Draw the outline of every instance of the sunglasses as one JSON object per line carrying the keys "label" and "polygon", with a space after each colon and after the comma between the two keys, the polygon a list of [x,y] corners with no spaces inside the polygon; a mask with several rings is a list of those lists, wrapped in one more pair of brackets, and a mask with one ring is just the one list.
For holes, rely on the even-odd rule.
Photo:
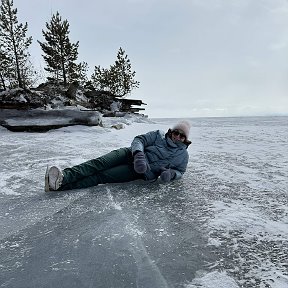
{"label": "sunglasses", "polygon": [[181,139],[185,138],[186,140],[186,136],[178,130],[173,130],[172,132],[175,136],[179,136],[179,134]]}

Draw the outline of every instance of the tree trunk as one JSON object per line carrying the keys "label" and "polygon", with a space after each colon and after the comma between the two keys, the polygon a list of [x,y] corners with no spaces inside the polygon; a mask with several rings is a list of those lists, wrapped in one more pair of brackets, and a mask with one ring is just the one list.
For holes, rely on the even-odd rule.
{"label": "tree trunk", "polygon": [[2,84],[4,90],[6,90],[6,87],[4,79],[2,75],[2,73],[0,73],[0,76]]}
{"label": "tree trunk", "polygon": [[[60,45],[61,53],[61,62],[62,68],[63,80],[65,87],[67,84],[66,73],[65,69],[64,54],[63,43],[60,43],[61,47]],[[60,41],[62,42],[61,38]]]}

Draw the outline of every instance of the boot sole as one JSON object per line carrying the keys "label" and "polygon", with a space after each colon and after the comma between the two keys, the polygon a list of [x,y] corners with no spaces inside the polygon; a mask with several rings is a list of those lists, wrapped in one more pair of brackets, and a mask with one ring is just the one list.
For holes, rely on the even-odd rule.
{"label": "boot sole", "polygon": [[[48,181],[49,191],[57,191],[57,190],[60,186],[60,182],[62,181],[61,172],[58,167],[54,166],[51,166],[48,172]],[[51,183],[52,179],[54,182]]]}
{"label": "boot sole", "polygon": [[44,190],[45,192],[49,192],[50,191],[49,186],[49,166],[47,165],[45,176],[45,186]]}

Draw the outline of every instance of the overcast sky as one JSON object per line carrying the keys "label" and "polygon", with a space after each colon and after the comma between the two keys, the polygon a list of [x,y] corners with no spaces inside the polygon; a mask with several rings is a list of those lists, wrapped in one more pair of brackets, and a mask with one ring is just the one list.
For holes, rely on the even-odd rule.
{"label": "overcast sky", "polygon": [[33,43],[30,47],[32,60],[36,68],[43,64],[40,47],[36,40],[43,41],[42,29],[46,30],[45,23],[50,21],[53,14],[59,11],[60,15],[70,23],[70,38],[72,42],[79,41],[79,61],[87,62],[92,72],[97,65],[107,68],[113,64],[120,46],[125,50],[132,64],[132,69],[136,71],[136,80],[140,81],[140,86],[128,98],[140,99],[147,103],[145,112],[150,117],[190,117],[260,115],[288,115],[288,0],[104,0],[14,0],[14,7],[18,9],[18,21],[28,23],[28,36],[33,36]]}

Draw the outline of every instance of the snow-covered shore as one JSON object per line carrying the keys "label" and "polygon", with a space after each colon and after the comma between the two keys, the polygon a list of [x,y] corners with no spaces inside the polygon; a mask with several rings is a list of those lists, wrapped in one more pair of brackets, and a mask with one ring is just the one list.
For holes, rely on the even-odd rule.
{"label": "snow-covered shore", "polygon": [[[50,131],[46,133],[13,133],[0,126],[0,231],[0,287],[46,287],[47,283],[72,287],[72,280],[84,287],[135,287],[184,287],[188,288],[207,287],[262,287],[283,288],[288,286],[287,258],[288,252],[288,216],[287,200],[288,158],[287,153],[288,131],[288,117],[207,118],[190,119],[192,125],[191,134],[192,144],[189,148],[190,159],[187,172],[181,180],[165,185],[156,182],[148,185],[142,182],[99,186],[79,191],[52,194],[43,192],[43,178],[47,164],[56,164],[64,168],[101,155],[119,147],[129,146],[135,135],[158,129],[166,130],[175,123],[175,119],[149,119],[139,117],[135,118],[103,118],[104,127],[73,126]],[[116,130],[110,127],[120,123],[125,129]],[[33,280],[26,275],[31,274],[37,277]],[[95,269],[87,268],[88,261]],[[65,275],[71,279],[64,282]]]}

